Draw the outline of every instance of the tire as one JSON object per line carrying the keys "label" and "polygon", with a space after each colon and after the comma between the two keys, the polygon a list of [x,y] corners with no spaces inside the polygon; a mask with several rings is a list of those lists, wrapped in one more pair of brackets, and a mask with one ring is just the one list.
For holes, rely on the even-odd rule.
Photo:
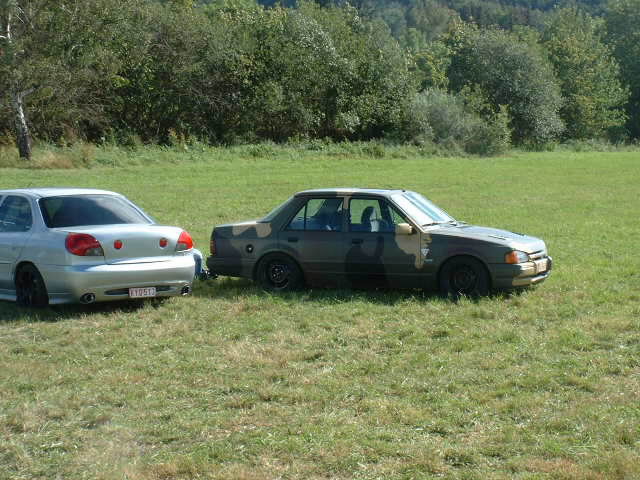
{"label": "tire", "polygon": [[303,283],[303,275],[301,270],[295,261],[287,255],[276,253],[267,255],[259,261],[256,271],[256,280],[262,288],[268,291],[290,291],[295,290],[301,287]]}
{"label": "tire", "polygon": [[49,299],[45,283],[38,269],[33,264],[25,264],[18,269],[15,276],[16,300],[18,305],[24,307],[30,307],[43,308],[49,305]]}
{"label": "tire", "polygon": [[440,272],[439,279],[440,292],[444,296],[455,298],[466,296],[475,298],[488,295],[490,290],[490,282],[489,275],[484,265],[478,260],[472,257],[454,257],[445,264]]}

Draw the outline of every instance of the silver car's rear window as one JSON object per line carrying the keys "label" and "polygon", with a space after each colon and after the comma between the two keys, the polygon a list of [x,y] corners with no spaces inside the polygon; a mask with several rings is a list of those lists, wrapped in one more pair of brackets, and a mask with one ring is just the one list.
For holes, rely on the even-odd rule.
{"label": "silver car's rear window", "polygon": [[38,200],[46,226],[50,228],[56,228],[91,225],[132,224],[149,224],[153,222],[127,201],[120,197],[105,195],[83,195],[79,196],[67,196],[49,197]]}

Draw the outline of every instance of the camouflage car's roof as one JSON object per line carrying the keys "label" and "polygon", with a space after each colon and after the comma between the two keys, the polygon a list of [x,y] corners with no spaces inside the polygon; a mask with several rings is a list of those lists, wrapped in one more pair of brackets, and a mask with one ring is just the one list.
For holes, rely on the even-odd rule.
{"label": "camouflage car's roof", "polygon": [[307,190],[301,191],[295,194],[295,196],[320,195],[343,195],[364,194],[368,194],[382,196],[387,196],[404,191],[397,189],[394,190],[386,189],[360,188],[352,187],[350,188],[327,188]]}

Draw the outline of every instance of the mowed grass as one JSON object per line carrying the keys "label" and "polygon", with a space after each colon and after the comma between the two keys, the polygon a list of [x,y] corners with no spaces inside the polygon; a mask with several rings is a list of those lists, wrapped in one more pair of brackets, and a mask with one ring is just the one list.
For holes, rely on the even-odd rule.
{"label": "mowed grass", "polygon": [[500,158],[422,158],[393,150],[384,156],[300,154],[284,148],[261,157],[211,150],[189,161],[189,154],[173,153],[172,161],[142,162],[133,167],[60,170],[1,170],[0,188],[52,185],[98,187],[122,192],[162,222],[186,227],[205,253],[213,224],[259,217],[300,189],[335,186],[407,188],[422,192],[458,219],[527,233],[545,239],[556,265],[547,283],[523,293],[454,303],[423,292],[311,290],[288,295],[268,295],[244,280],[224,279],[197,283],[193,297],[138,303],[105,304],[30,311],[0,302],[0,478],[21,479],[352,479],[640,479],[640,153],[522,153]]}

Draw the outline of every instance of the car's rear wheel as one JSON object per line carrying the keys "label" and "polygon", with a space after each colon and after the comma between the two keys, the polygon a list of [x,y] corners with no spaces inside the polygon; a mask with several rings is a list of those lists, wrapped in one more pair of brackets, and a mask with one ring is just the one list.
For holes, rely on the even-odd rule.
{"label": "car's rear wheel", "polygon": [[49,300],[46,286],[41,274],[35,266],[31,264],[27,264],[20,267],[16,273],[15,277],[16,297],[17,304],[24,307],[33,307],[42,308],[48,306]]}
{"label": "car's rear wheel", "polygon": [[443,295],[455,298],[462,296],[475,297],[488,295],[490,290],[490,281],[488,272],[482,263],[477,259],[470,257],[454,257],[445,264],[442,269],[440,274],[439,281],[440,291]]}
{"label": "car's rear wheel", "polygon": [[293,259],[287,255],[275,253],[276,254],[270,254],[261,259],[256,270],[256,280],[265,290],[272,291],[289,291],[297,289],[301,287],[303,283],[303,275],[301,269]]}

